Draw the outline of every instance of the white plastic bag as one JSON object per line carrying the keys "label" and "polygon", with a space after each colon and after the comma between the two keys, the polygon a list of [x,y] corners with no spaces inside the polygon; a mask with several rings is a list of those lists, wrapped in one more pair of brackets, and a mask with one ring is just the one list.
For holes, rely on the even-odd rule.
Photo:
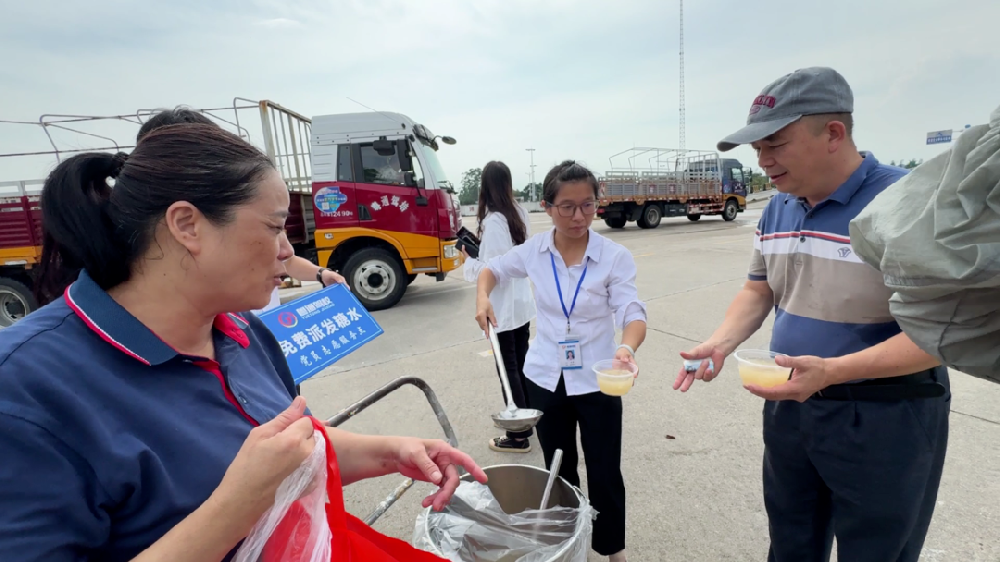
{"label": "white plastic bag", "polygon": [[[327,468],[325,436],[316,429],[314,433],[315,448],[311,455],[277,488],[275,504],[262,515],[240,547],[234,559],[235,562],[258,562],[267,548],[267,562],[331,562],[331,534],[325,513]],[[269,540],[291,507],[297,503],[296,512],[309,516],[299,518],[298,523],[309,525],[308,530],[296,529],[296,540],[283,544]],[[303,540],[301,534],[308,531],[308,538]]]}
{"label": "white plastic bag", "polygon": [[452,562],[474,561],[479,562],[542,562],[553,560],[572,562],[587,562],[593,523],[597,513],[584,498],[579,508],[558,506],[542,510],[531,509],[515,514],[506,514],[487,485],[476,482],[462,482],[447,507],[440,512],[425,511],[417,518],[412,546],[436,554]]}

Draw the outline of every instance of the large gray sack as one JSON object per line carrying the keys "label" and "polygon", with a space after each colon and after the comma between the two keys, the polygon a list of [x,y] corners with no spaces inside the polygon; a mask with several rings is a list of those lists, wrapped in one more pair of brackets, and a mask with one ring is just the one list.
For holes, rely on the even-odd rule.
{"label": "large gray sack", "polygon": [[877,196],[850,224],[851,247],[861,259],[882,272],[886,286],[894,292],[890,300],[890,310],[904,332],[924,351],[938,358],[945,365],[977,377],[1000,383],[1000,107],[990,114],[989,124],[972,127],[961,133],[949,150],[922,164]]}

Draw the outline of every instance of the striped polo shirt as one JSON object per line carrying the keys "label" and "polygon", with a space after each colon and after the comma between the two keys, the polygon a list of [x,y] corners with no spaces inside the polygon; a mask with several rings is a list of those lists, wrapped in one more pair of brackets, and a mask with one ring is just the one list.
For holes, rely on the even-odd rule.
{"label": "striped polo shirt", "polygon": [[804,199],[781,193],[774,196],[767,205],[759,222],[748,276],[750,280],[767,281],[775,297],[775,318],[771,343],[771,351],[794,356],[811,355],[827,358],[854,353],[880,343],[902,331],[889,313],[890,290],[885,287],[881,273],[863,262],[853,251],[850,244],[849,223],[879,193],[906,174],[904,169],[879,163],[871,153],[863,153],[863,163],[828,199],[811,208]]}

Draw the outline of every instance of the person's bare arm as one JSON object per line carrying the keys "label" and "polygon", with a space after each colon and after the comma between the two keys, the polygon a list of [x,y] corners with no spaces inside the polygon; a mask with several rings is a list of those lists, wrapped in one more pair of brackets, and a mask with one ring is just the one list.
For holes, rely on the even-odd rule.
{"label": "person's bare arm", "polygon": [[621,343],[630,347],[634,350],[638,350],[640,346],[644,341],[647,333],[647,322],[640,320],[635,320],[626,325],[622,332]]}
{"label": "person's bare arm", "polygon": [[475,318],[481,329],[485,332],[489,323],[496,327],[497,323],[489,298],[491,293],[499,283],[515,278],[527,278],[526,261],[525,257],[527,252],[536,251],[530,242],[516,246],[502,255],[493,257],[480,273],[477,282],[476,314]]}
{"label": "person's bare arm", "polygon": [[723,323],[708,340],[721,348],[725,355],[729,355],[741,344],[760,328],[774,306],[774,295],[767,281],[759,281],[747,280],[728,308]]}
{"label": "person's bare arm", "polygon": [[495,327],[497,323],[489,298],[489,296],[496,286],[497,280],[493,272],[486,266],[481,272],[477,281],[477,294],[476,303],[477,309],[475,318],[481,329],[487,331],[487,323],[491,324]]}
{"label": "person's bare arm", "polygon": [[396,472],[395,465],[390,462],[391,451],[398,448],[398,443],[393,443],[394,437],[378,436],[369,436],[350,432],[329,426],[326,431],[337,454],[338,462],[341,473],[342,485],[346,486],[364,479],[387,475]]}
{"label": "person's bare arm", "polygon": [[[299,256],[293,256],[285,261],[285,267],[289,276],[300,281],[314,281],[321,268],[315,264],[304,258]],[[323,272],[323,283],[327,286],[336,283],[346,284],[345,278],[329,269]]]}
{"label": "person's bare arm", "polygon": [[176,525],[162,537],[147,549],[134,558],[131,562],[173,562],[179,560],[194,562],[217,562],[222,560],[249,532],[255,523],[255,519],[239,516],[239,510],[231,509],[223,499],[212,496],[205,503]]}
{"label": "person's bare arm", "polygon": [[[760,328],[774,306],[774,294],[766,280],[747,280],[730,305],[722,324],[708,340],[687,352],[681,352],[682,359],[691,360],[703,360],[696,371],[688,372],[682,367],[672,388],[686,392],[695,380],[711,381],[720,372],[728,355]],[[713,367],[709,370],[709,358]]]}
{"label": "person's bare arm", "polygon": [[477,295],[488,298],[489,296],[496,286],[497,282],[496,276],[493,273],[489,268],[485,268],[481,271],[477,281]]}
{"label": "person's bare arm", "polygon": [[449,501],[460,483],[458,469],[464,469],[482,484],[487,482],[487,475],[473,460],[470,456],[454,448],[443,440],[427,440],[409,437],[377,436],[357,434],[331,427],[327,429],[327,434],[336,454],[341,474],[342,486],[364,479],[398,473],[413,479],[429,482],[438,486],[438,490],[424,499],[422,506],[441,510]]}
{"label": "person's bare arm", "polygon": [[883,378],[901,376],[916,373],[939,366],[941,361],[922,350],[903,332],[881,343],[856,353],[827,360],[830,374],[830,384],[837,384],[864,378]]}
{"label": "person's bare arm", "polygon": [[747,390],[758,396],[770,400],[794,400],[802,402],[829,386],[862,379],[873,379],[899,376],[917,373],[941,365],[938,360],[921,350],[904,334],[898,334],[888,340],[859,352],[835,358],[823,358],[815,356],[777,356],[776,363],[791,370],[790,381],[774,387],[765,388],[755,385],[746,385]]}

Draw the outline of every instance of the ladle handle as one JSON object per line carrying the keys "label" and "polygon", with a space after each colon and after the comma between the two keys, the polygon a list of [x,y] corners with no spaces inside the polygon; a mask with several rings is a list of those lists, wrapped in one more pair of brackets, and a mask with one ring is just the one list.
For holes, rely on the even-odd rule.
{"label": "ladle handle", "polygon": [[549,475],[543,493],[543,495],[539,509],[535,516],[536,522],[532,528],[531,539],[536,542],[539,529],[540,521],[543,512],[547,507],[549,501],[552,488],[560,470],[563,454],[562,449],[555,449],[549,469]]}
{"label": "ladle handle", "polygon": [[493,326],[489,319],[487,319],[487,331],[495,360],[501,379],[505,394],[508,407],[515,406],[513,399],[511,390],[497,335]]}
{"label": "ladle handle", "polygon": [[544,488],[543,497],[539,509],[544,510],[546,509],[555,480],[560,471],[563,454],[562,449],[556,449],[554,452],[552,461],[549,470],[549,474],[545,489]]}

